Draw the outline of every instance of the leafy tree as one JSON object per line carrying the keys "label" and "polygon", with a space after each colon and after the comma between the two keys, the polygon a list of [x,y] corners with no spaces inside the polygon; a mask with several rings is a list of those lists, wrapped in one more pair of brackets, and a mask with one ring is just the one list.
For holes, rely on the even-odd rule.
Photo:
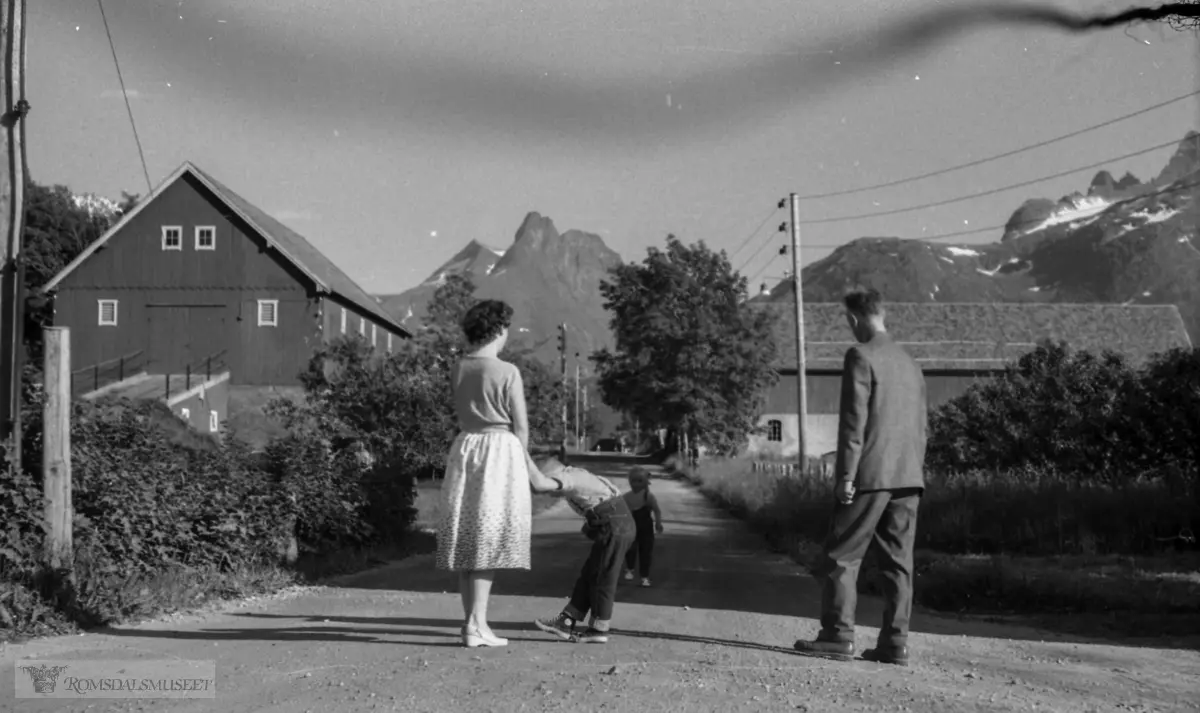
{"label": "leafy tree", "polygon": [[1065,343],[1046,341],[1008,367],[999,377],[975,385],[931,414],[930,442],[926,457],[932,466],[957,470],[979,467],[1012,468],[1028,465],[1047,466],[1063,472],[1101,477],[1134,467],[1141,462],[1144,448],[1140,425],[1132,407],[1142,392],[1139,375],[1121,356],[1111,352],[1100,355],[1070,350]]}
{"label": "leafy tree", "polygon": [[25,287],[28,296],[26,303],[25,340],[29,361],[41,365],[41,329],[53,321],[50,301],[33,293],[42,287],[136,204],[138,196],[124,193],[122,201],[114,213],[99,212],[91,213],[84,207],[77,206],[70,188],[62,185],[44,186],[30,180],[26,186],[26,193],[22,251]]}
{"label": "leafy tree", "polygon": [[733,270],[724,252],[714,253],[702,242],[689,246],[669,234],[665,251],[650,247],[644,262],[616,265],[600,286],[615,337],[615,351],[601,349],[591,357],[597,368],[603,401],[614,409],[639,418],[644,428],[659,425],[723,453],[734,453],[756,429],[765,404],[766,390],[779,379],[773,365],[776,354],[772,314],[745,305],[747,281]]}

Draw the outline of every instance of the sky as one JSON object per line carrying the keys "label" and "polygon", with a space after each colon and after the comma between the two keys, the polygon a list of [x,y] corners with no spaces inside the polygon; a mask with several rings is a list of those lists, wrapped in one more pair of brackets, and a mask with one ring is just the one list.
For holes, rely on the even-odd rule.
{"label": "sky", "polygon": [[[775,230],[789,216],[775,207],[784,195],[840,191],[934,171],[1046,140],[1200,89],[1200,42],[1195,34],[1149,24],[1076,35],[1042,27],[972,25],[941,33],[893,34],[920,10],[978,5],[984,0],[588,0],[105,0],[104,7],[153,185],[189,160],[306,237],[371,293],[396,293],[420,283],[471,239],[504,249],[529,211],[550,217],[558,228],[597,233],[627,261],[639,261],[670,234],[732,253],[732,263],[756,284],[781,279],[790,264],[777,250],[788,238]],[[149,193],[97,1],[41,0],[27,3],[27,161],[33,180],[112,197]],[[818,221],[941,201],[1046,176],[1179,139],[1200,125],[1200,101],[1194,98],[1018,156],[903,185],[801,203],[801,220]],[[1024,200],[1085,191],[1097,167],[1065,177],[956,203],[901,214],[805,225],[801,230],[805,265],[859,236],[916,238],[1003,224]],[[1145,181],[1162,170],[1173,147],[1105,165],[1117,177],[1129,170]],[[1125,9],[1125,0],[1063,0],[1053,6],[1080,12]],[[948,239],[950,245],[998,241],[999,230]]]}

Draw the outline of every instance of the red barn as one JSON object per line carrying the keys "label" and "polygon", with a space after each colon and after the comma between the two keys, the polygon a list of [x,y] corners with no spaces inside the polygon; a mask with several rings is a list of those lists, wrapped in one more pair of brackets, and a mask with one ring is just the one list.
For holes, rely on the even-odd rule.
{"label": "red barn", "polygon": [[387,314],[373,298],[305,239],[187,161],[100,238],[89,246],[42,289],[53,297],[55,326],[70,327],[72,367],[77,395],[137,377],[163,385],[162,397],[177,396],[188,388],[224,375],[229,391],[295,386],[316,346],[336,335],[356,332],[365,336],[381,351],[388,350],[412,334]]}
{"label": "red barn", "polygon": [[[1071,348],[1098,353],[1107,349],[1121,354],[1136,366],[1145,363],[1151,355],[1177,347],[1191,347],[1190,337],[1175,305],[1004,303],[894,303],[886,305],[888,330],[895,340],[907,349],[924,369],[930,410],[964,393],[974,382],[993,377],[1045,339],[1064,340]],[[811,457],[834,451],[844,352],[854,343],[841,303],[807,303],[804,308],[808,442],[805,449]],[[792,457],[798,453],[796,326],[794,305],[773,303],[758,307],[777,311],[776,334],[780,380],[770,391],[762,420],[766,434],[752,437],[751,452]]]}

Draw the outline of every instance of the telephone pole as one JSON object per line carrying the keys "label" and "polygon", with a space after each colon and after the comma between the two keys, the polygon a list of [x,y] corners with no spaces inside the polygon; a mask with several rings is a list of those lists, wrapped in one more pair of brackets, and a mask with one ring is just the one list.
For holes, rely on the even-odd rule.
{"label": "telephone pole", "polygon": [[580,451],[587,452],[588,448],[588,436],[587,432],[588,418],[588,389],[585,385],[582,392],[583,405],[582,409],[582,426],[581,431],[582,445]]}
{"label": "telephone pole", "polygon": [[579,353],[575,352],[575,396],[574,403],[575,417],[574,422],[575,444],[577,451],[580,450],[580,376]]}
{"label": "telephone pole", "polygon": [[26,48],[25,39],[25,0],[0,0],[0,52],[3,56],[4,72],[0,79],[3,115],[0,121],[6,164],[0,172],[0,222],[5,232],[0,262],[0,442],[12,438],[13,447],[7,455],[14,468],[21,468],[21,393],[24,350],[23,342],[24,302],[22,272],[22,244],[25,180],[25,117],[30,107],[24,97]]}
{"label": "telephone pole", "polygon": [[561,423],[562,429],[560,443],[560,460],[565,465],[567,461],[567,445],[568,413],[566,352],[567,342],[566,333],[567,325],[564,321],[559,327],[559,340],[561,383],[561,398],[562,402],[561,413]]}
{"label": "telephone pole", "polygon": [[807,432],[806,366],[804,316],[801,269],[801,251],[799,227],[799,202],[796,192],[789,195],[791,212],[790,229],[791,238],[792,278],[795,295],[795,302],[797,377],[798,423],[799,457],[802,468],[806,462]]}

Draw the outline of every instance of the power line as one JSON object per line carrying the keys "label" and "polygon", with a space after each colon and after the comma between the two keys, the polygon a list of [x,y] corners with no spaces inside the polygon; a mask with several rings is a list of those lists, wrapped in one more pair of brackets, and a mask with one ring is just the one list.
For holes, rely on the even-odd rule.
{"label": "power line", "polygon": [[[928,242],[938,241],[986,232],[1014,229],[1021,230],[1044,222],[1045,218],[1031,218],[1019,222],[1015,225],[1008,224],[994,225],[966,230],[947,232],[934,235],[909,238],[894,238],[898,240]],[[1200,179],[1186,183],[1174,184],[1110,204],[1104,210],[1109,210],[1114,206],[1134,200],[1140,200],[1170,193],[1180,193],[1200,187]],[[845,243],[834,244],[828,243],[821,244],[807,243],[802,247],[809,249],[835,249],[846,246],[853,240]],[[769,259],[747,282],[752,283],[774,262]],[[1094,216],[1079,219],[1086,220],[1102,215],[1102,211]]]}
{"label": "power line", "polygon": [[747,267],[762,251],[766,246],[771,245],[775,237],[775,233],[771,233],[768,237],[750,257],[746,259],[738,269],[739,273]]}
{"label": "power line", "polygon": [[758,233],[776,214],[781,209],[777,206],[766,215],[762,221],[742,242],[729,256],[730,259],[737,255]]}
{"label": "power line", "polygon": [[153,192],[153,186],[151,182],[143,150],[137,130],[128,95],[120,68],[114,43],[104,9],[102,0],[97,0],[113,59],[136,144],[149,192]]}
{"label": "power line", "polygon": [[811,200],[855,194],[909,183],[967,168],[973,167],[1036,149],[1124,121],[1137,116],[1151,112],[1200,94],[1200,88],[1182,95],[1116,118],[1049,139],[988,157],[924,173],[890,181],[830,192],[809,194],[797,196],[799,200]]}
{"label": "power line", "polygon": [[[1044,222],[1044,218],[1022,220],[1015,226],[1008,224],[993,225],[984,227],[911,238],[900,238],[906,240],[937,241],[985,232],[1012,229],[1022,230],[1028,227]],[[1200,180],[1180,185],[1172,185],[1110,204],[1105,210],[1130,200],[1144,199],[1168,193],[1181,192],[1195,188],[1200,187]],[[835,249],[849,243],[831,244],[817,244],[805,243],[804,248],[822,248]],[[1079,219],[1085,220],[1102,215],[1102,211],[1094,216]]]}
{"label": "power line", "polygon": [[813,225],[852,221],[893,215],[936,207],[986,196],[1059,178],[1083,171],[1107,165],[1115,162],[1134,157],[1179,144],[1179,140],[1175,140],[1119,156],[1109,158],[1086,165],[1049,175],[980,192],[903,208],[861,214],[819,219],[800,220],[798,225]]}

